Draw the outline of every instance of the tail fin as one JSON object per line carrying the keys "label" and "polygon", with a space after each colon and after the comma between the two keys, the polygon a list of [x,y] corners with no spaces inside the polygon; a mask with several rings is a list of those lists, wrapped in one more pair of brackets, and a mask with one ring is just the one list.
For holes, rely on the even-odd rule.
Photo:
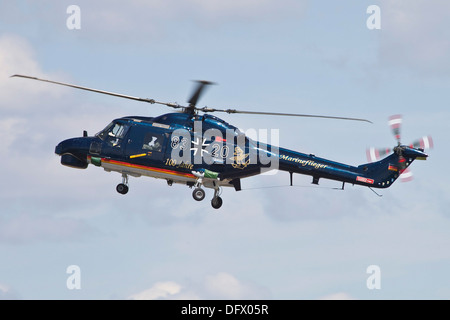
{"label": "tail fin", "polygon": [[371,181],[372,186],[378,188],[386,188],[392,185],[402,173],[406,174],[407,169],[414,160],[425,160],[429,156],[421,149],[417,149],[406,146],[399,146],[395,148],[393,153],[387,157],[379,161],[361,165],[358,168],[363,176],[361,179],[361,183],[365,179]]}

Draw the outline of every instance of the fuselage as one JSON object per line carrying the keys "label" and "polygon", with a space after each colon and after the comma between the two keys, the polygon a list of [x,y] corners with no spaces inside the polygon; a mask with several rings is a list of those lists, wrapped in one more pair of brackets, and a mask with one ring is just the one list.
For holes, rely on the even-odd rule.
{"label": "fuselage", "polygon": [[[155,118],[145,117],[126,117],[115,120],[94,136],[69,139],[61,142],[54,151],[61,156],[61,163],[72,167],[85,169],[89,164],[102,167],[107,171],[115,171],[128,176],[147,176],[164,179],[171,183],[181,183],[193,186],[201,175],[214,178],[204,180],[205,187],[230,186],[240,191],[240,179],[259,174],[265,170],[274,169],[311,176],[313,184],[318,184],[320,178],[379,188],[389,187],[398,177],[404,168],[398,165],[399,157],[395,153],[376,163],[353,166],[260,142],[249,138],[238,129],[219,118],[208,115],[192,115],[184,113],[170,113]],[[406,167],[417,157],[427,157],[422,151],[410,148],[406,162]]]}

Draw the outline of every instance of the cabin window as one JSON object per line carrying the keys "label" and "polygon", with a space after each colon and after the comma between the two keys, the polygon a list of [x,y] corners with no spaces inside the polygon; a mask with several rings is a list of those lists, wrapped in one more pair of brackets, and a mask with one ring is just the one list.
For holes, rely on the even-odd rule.
{"label": "cabin window", "polygon": [[164,139],[162,134],[148,133],[147,133],[144,139],[144,143],[142,147],[143,150],[161,152]]}

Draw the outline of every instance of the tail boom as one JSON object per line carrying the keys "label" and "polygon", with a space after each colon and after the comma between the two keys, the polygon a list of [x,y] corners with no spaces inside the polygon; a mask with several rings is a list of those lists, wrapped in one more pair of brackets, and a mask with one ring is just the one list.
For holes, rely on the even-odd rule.
{"label": "tail boom", "polygon": [[318,184],[320,178],[322,178],[376,188],[386,188],[390,187],[415,159],[425,160],[428,155],[421,150],[405,146],[400,146],[395,148],[393,153],[380,161],[364,164],[356,167],[316,157],[313,155],[308,155],[284,149],[280,149],[279,162],[279,169],[287,172],[309,175],[313,178],[312,184]]}

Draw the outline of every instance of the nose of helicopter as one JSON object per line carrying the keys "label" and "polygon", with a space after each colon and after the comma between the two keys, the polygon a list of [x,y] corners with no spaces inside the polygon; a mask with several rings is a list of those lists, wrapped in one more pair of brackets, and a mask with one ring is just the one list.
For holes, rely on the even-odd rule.
{"label": "nose of helicopter", "polygon": [[63,142],[60,142],[55,148],[55,154],[60,155],[64,154],[63,153],[62,151],[63,149]]}
{"label": "nose of helicopter", "polygon": [[92,139],[87,137],[82,137],[78,138],[74,138],[65,140],[59,143],[55,148],[55,153],[61,156],[61,164],[72,167],[79,168],[86,168],[88,164],[87,161],[87,156],[89,151],[89,147]]}
{"label": "nose of helicopter", "polygon": [[87,154],[89,145],[90,143],[90,139],[88,138],[83,137],[81,138],[73,138],[65,140],[59,143],[55,148],[55,153],[59,155],[62,155],[66,153],[72,153],[76,154],[79,153],[83,153]]}

